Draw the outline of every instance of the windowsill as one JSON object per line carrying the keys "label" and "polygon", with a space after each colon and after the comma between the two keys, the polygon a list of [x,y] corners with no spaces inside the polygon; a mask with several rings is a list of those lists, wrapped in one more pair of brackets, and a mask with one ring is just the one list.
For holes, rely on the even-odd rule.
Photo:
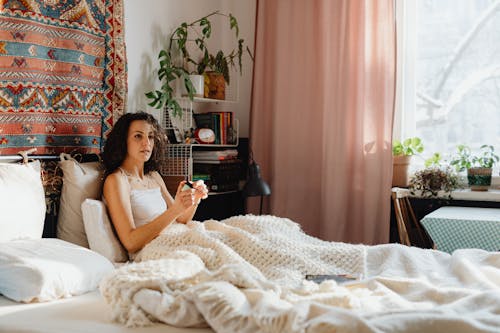
{"label": "windowsill", "polygon": [[[468,188],[466,184],[467,180],[465,175],[460,175],[459,183],[466,187],[464,188],[458,189],[451,192],[451,200],[488,201],[500,202],[500,176],[498,176],[498,170],[495,170],[492,179],[491,185],[488,191],[472,191]],[[419,198],[442,199],[450,199],[450,193],[442,191],[440,191],[437,196],[428,197],[415,194],[414,195],[410,194],[411,197]],[[405,190],[409,191],[408,189]]]}
{"label": "windowsill", "polygon": [[487,191],[472,191],[469,189],[465,189],[455,190],[451,192],[451,196],[453,200],[461,200],[484,201],[496,201],[500,202],[500,189],[491,189],[491,188]]}
{"label": "windowsill", "polygon": [[491,188],[487,191],[472,191],[468,188],[466,189],[458,189],[453,191],[449,193],[442,191],[438,193],[437,197],[423,197],[416,194],[410,196],[417,198],[427,198],[431,199],[435,198],[442,199],[450,199],[450,193],[451,195],[451,200],[458,200],[481,201],[491,201],[500,202],[500,189]]}

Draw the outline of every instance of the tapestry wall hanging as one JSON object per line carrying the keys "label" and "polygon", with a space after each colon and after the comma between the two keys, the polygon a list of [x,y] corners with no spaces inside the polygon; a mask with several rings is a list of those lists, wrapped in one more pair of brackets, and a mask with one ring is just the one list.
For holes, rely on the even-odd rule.
{"label": "tapestry wall hanging", "polygon": [[15,154],[21,150],[37,148],[35,154],[80,153],[84,154],[99,153],[106,137],[113,124],[113,120],[124,113],[127,91],[126,60],[123,24],[123,0],[0,0],[0,154]]}

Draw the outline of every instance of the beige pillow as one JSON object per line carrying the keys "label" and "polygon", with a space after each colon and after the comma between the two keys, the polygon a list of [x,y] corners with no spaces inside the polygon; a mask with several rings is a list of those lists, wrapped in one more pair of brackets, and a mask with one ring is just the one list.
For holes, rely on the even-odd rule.
{"label": "beige pillow", "polygon": [[46,209],[44,190],[41,179],[40,166],[40,161],[24,164],[4,163],[0,163],[0,241],[9,241],[14,239],[25,238],[37,239],[42,238]]}
{"label": "beige pillow", "polygon": [[102,255],[112,262],[124,262],[128,260],[128,254],[116,236],[112,225],[107,213],[106,206],[102,201],[91,199],[85,199],[81,206],[84,225],[90,249],[101,254]]}
{"label": "beige pillow", "polygon": [[58,216],[57,237],[72,243],[89,248],[89,245],[85,231],[81,209],[82,202],[87,198],[96,199],[101,196],[103,181],[103,165],[99,162],[94,162],[80,163],[68,156],[62,153],[59,165],[63,172],[63,179]]}

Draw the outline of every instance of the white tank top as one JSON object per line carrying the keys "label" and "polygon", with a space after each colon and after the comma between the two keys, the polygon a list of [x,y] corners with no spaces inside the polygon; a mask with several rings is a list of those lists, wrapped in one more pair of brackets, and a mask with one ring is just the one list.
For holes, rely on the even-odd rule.
{"label": "white tank top", "polygon": [[121,168],[119,168],[124,176],[125,175],[131,187],[130,200],[135,227],[141,226],[150,222],[163,213],[167,209],[167,205],[163,197],[159,186],[154,178],[150,175],[145,175],[146,179],[145,180],[148,188],[138,188],[137,179],[129,174]]}
{"label": "white tank top", "polygon": [[167,208],[166,202],[164,200],[159,187],[154,188],[137,190],[139,189],[132,189],[130,195],[130,199],[132,211],[134,222],[136,227],[146,224],[150,222],[158,216],[162,214]]}

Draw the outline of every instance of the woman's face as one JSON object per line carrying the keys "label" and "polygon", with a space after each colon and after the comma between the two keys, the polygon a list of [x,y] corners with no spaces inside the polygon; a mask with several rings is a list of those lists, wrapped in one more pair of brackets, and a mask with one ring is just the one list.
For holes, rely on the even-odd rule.
{"label": "woman's face", "polygon": [[128,132],[127,143],[127,156],[142,162],[147,162],[151,157],[154,146],[154,130],[153,126],[146,121],[142,120],[135,120],[131,122]]}

